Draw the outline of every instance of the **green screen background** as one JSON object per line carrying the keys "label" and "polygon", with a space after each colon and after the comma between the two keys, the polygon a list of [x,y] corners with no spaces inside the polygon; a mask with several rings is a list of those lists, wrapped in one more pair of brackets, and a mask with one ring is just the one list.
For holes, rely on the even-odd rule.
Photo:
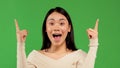
{"label": "green screen background", "polygon": [[27,29],[29,33],[27,37],[26,44],[26,51],[27,55],[34,49],[38,50],[41,48],[42,40],[42,30],[41,32],[42,24],[43,20],[47,11],[51,8],[58,6],[62,7],[67,10],[70,15],[73,22],[75,38],[75,41],[78,48],[83,50],[87,52],[88,51],[88,47],[89,41],[86,33],[86,29],[89,28],[93,28],[96,20],[98,18],[100,19],[99,26],[99,47],[96,61],[95,68],[120,68],[120,55],[119,51],[120,47],[120,29],[119,31],[120,23],[120,0],[70,0],[45,0],[0,0],[0,68],[16,68],[16,37],[15,28],[14,19],[17,19],[18,20],[20,29]]}

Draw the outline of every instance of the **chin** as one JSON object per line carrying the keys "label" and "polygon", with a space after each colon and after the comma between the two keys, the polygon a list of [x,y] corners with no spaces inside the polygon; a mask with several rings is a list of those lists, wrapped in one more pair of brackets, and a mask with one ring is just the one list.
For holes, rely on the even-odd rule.
{"label": "chin", "polygon": [[62,44],[58,43],[54,43],[53,46],[60,46]]}
{"label": "chin", "polygon": [[61,46],[63,44],[60,42],[55,42],[51,44],[54,46]]}

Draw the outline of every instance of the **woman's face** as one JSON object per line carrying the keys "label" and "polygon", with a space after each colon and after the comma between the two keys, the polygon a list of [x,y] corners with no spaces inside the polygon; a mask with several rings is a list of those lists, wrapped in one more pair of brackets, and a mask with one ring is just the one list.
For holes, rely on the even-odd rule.
{"label": "woman's face", "polygon": [[51,42],[51,46],[52,45],[58,46],[63,44],[66,43],[65,40],[68,33],[69,32],[70,32],[71,27],[68,22],[68,21],[65,16],[57,12],[53,12],[53,13],[49,15],[46,21],[46,31],[49,38]]}

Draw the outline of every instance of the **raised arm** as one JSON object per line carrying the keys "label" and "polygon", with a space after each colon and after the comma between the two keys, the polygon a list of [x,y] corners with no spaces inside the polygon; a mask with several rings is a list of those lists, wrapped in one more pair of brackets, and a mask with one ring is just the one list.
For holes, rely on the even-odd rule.
{"label": "raised arm", "polygon": [[89,28],[87,31],[90,42],[89,46],[89,50],[86,58],[84,64],[83,62],[83,67],[81,68],[94,68],[95,61],[97,52],[98,44],[98,25],[99,19],[97,19],[96,22],[94,29]]}
{"label": "raised arm", "polygon": [[36,68],[32,65],[28,65],[27,62],[25,50],[25,42],[27,34],[27,30],[20,30],[18,24],[17,20],[15,19],[16,32],[17,40],[17,68]]}

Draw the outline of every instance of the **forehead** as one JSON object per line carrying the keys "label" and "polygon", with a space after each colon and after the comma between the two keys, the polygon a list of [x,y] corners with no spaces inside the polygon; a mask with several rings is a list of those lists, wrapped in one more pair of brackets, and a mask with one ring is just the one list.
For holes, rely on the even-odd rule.
{"label": "forehead", "polygon": [[57,12],[55,12],[51,13],[48,17],[47,20],[67,20],[65,16]]}

